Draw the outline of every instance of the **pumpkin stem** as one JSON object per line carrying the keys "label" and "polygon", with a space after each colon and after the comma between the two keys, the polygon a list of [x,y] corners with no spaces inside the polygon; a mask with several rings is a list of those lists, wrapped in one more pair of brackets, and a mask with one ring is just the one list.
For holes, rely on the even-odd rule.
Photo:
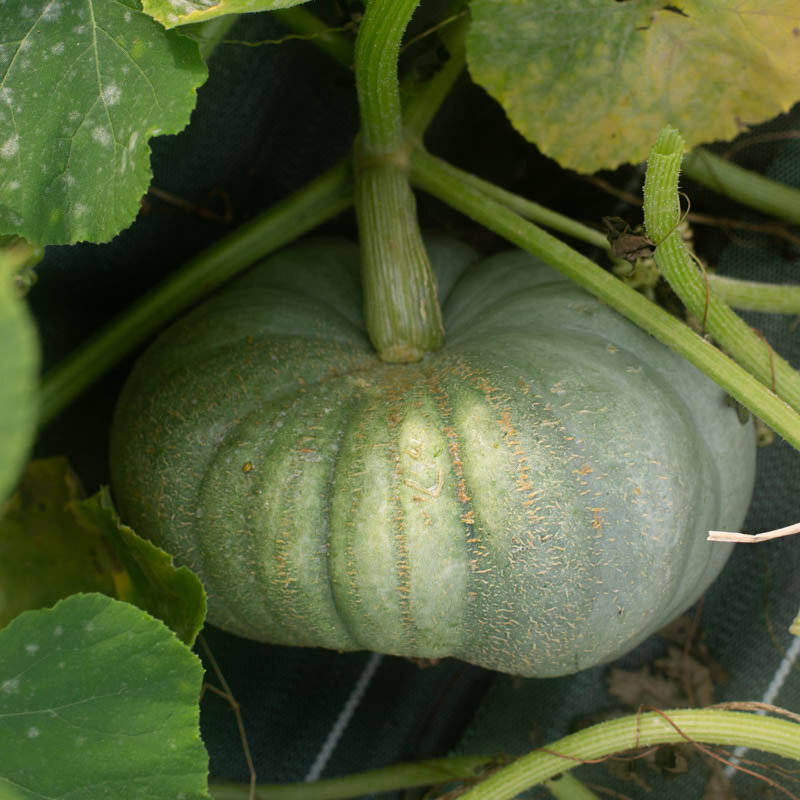
{"label": "pumpkin stem", "polygon": [[372,342],[382,360],[393,362],[410,362],[420,360],[425,352],[439,349],[444,343],[444,331],[435,282],[417,220],[415,199],[408,180],[409,147],[403,126],[397,72],[399,50],[403,33],[420,0],[370,0],[356,40],[356,80],[362,125],[355,147],[355,203],[360,235],[366,325]]}

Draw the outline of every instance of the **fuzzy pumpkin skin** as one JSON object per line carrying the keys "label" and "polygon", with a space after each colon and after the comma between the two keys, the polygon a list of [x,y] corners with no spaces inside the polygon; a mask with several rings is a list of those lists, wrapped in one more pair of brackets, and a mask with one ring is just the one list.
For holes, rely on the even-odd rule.
{"label": "fuzzy pumpkin skin", "polygon": [[363,330],[358,249],[351,243],[328,240],[302,243],[267,260],[162,334],[137,365],[118,404],[111,442],[114,493],[124,519],[197,572],[207,588],[210,621],[239,635],[270,642],[431,658],[452,656],[489,668],[526,676],[559,676],[616,658],[690,606],[720,571],[731,548],[705,542],[706,530],[739,528],[753,487],[755,448],[752,424],[741,424],[721,389],[652,338],[527,254],[515,251],[480,261],[468,247],[443,239],[428,242],[445,316],[447,346],[416,365],[388,365],[378,361]]}

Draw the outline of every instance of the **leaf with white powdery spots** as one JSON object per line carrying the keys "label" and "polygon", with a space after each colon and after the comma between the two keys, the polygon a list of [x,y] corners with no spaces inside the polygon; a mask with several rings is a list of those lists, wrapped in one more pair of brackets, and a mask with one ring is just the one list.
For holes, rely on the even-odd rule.
{"label": "leaf with white powdery spots", "polygon": [[800,4],[793,0],[556,0],[475,0],[469,5],[473,19],[467,42],[467,59],[472,77],[502,105],[517,130],[563,166],[587,173],[645,159],[652,143],[667,123],[679,129],[690,148],[702,142],[736,137],[745,127],[772,118],[800,100]]}
{"label": "leaf with white powdery spots", "polygon": [[197,87],[204,82],[208,73],[194,42],[174,32],[167,32],[142,11],[137,0],[7,0],[0,8],[0,197],[0,233],[16,233],[37,244],[69,244],[80,241],[106,242],[134,221],[151,178],[148,141],[153,135],[175,133],[185,128],[195,104]]}
{"label": "leaf with white powdery spots", "polygon": [[197,657],[161,623],[139,609],[101,594],[71,595],[51,609],[23,612],[0,635],[0,798],[10,789],[23,798],[79,798],[83,800],[122,798],[149,800],[199,800],[207,797],[207,754],[200,738],[198,701],[204,671]]}
{"label": "leaf with white powdery spots", "polygon": [[308,2],[308,0],[143,0],[143,9],[166,28],[171,28],[182,25],[206,21],[223,15],[253,12],[270,11],[286,8]]}

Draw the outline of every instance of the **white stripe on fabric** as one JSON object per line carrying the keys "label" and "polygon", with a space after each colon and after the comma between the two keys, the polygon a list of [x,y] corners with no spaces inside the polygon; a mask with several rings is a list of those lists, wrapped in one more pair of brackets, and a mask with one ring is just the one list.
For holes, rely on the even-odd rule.
{"label": "white stripe on fabric", "polygon": [[359,677],[316,757],[304,780],[310,782],[318,780],[322,773],[366,691],[383,657],[380,653],[373,653],[368,660]]}
{"label": "white stripe on fabric", "polygon": [[[800,637],[794,636],[792,641],[770,682],[760,702],[769,705],[774,705],[778,695],[800,653]],[[736,765],[749,748],[740,745],[734,751],[731,760]],[[735,767],[728,765],[723,772],[730,778],[736,772]],[[766,715],[766,710],[757,710],[757,714]]]}

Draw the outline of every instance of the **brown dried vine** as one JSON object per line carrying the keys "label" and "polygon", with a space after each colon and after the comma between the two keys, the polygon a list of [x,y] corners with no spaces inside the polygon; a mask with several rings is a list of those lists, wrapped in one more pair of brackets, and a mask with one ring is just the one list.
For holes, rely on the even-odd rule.
{"label": "brown dried vine", "polygon": [[198,639],[222,689],[212,685],[204,681],[201,696],[206,689],[225,699],[229,704],[234,713],[250,777],[249,786],[249,800],[256,800],[256,784],[257,778],[241,713],[241,709],[221,671],[213,654],[204,637],[200,634]]}

